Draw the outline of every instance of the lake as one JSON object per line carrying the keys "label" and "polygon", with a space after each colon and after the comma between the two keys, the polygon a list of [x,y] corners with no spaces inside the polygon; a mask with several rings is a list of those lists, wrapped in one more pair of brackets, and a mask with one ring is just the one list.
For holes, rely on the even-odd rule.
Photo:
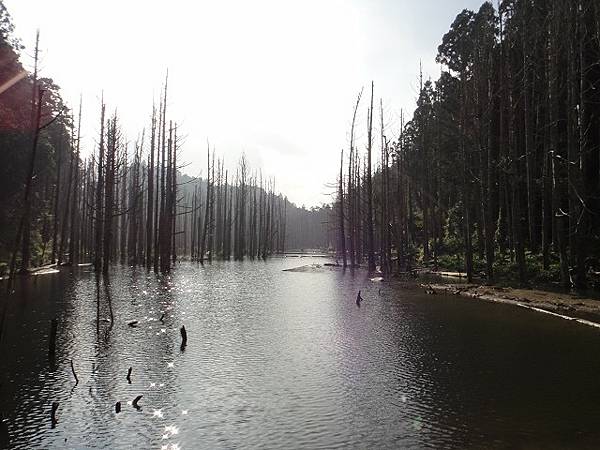
{"label": "lake", "polygon": [[[515,307],[450,296],[424,294],[401,283],[370,281],[366,273],[326,269],[307,272],[288,272],[283,269],[325,261],[321,258],[274,258],[268,261],[216,262],[203,267],[186,261],[177,265],[170,277],[158,277],[143,270],[117,265],[106,280],[84,267],[20,281],[8,303],[5,331],[0,348],[0,409],[6,418],[0,446],[15,448],[348,448],[549,448],[600,447],[600,330]],[[50,320],[59,318],[55,359],[48,357]],[[187,329],[187,346],[181,350],[180,326]],[[59,402],[55,427],[50,415],[52,402]],[[359,309],[354,301],[359,289],[364,299]],[[143,395],[136,409],[130,402],[139,395]],[[71,370],[71,360],[79,380],[77,386]],[[120,413],[114,412],[117,401],[123,406]],[[131,366],[131,384],[126,378]]]}

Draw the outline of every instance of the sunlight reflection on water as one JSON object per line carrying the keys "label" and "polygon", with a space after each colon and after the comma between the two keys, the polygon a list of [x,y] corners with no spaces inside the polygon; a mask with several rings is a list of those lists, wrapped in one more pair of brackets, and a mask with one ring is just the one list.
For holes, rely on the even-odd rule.
{"label": "sunlight reflection on water", "polygon": [[[252,262],[218,262],[203,267],[188,263],[179,263],[171,278],[154,277],[141,270],[118,266],[108,279],[97,283],[93,273],[48,275],[25,283],[9,305],[0,376],[0,409],[5,412],[11,448],[133,448],[220,448],[253,447],[285,448],[386,447],[472,447],[485,441],[487,447],[510,447],[517,443],[546,443],[548,447],[599,443],[600,364],[595,356],[600,348],[600,332],[502,305],[489,305],[454,297],[430,296],[386,282],[371,282],[362,271],[355,274],[330,271],[307,273],[282,272],[286,268],[317,261],[293,259]],[[48,324],[53,317],[60,318],[56,359],[47,359]],[[49,427],[51,402],[59,402],[56,428]],[[187,347],[181,349],[180,325],[188,331]],[[80,383],[75,387],[69,361],[73,360]],[[364,299],[359,310],[354,303],[359,288]],[[114,413],[117,401],[123,402],[121,413]],[[131,400],[142,395],[136,409]],[[133,368],[130,384],[127,379],[129,366]],[[139,319],[137,328],[127,323]]]}

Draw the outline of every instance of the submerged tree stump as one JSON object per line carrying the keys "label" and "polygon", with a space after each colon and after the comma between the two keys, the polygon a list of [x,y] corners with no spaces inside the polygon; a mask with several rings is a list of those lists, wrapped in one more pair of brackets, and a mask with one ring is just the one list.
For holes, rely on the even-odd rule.
{"label": "submerged tree stump", "polygon": [[0,448],[9,448],[10,438],[8,430],[8,426],[6,422],[5,423],[3,415],[0,411]]}
{"label": "submerged tree stump", "polygon": [[361,290],[359,290],[359,291],[356,298],[356,304],[360,309],[361,303],[363,300],[362,296],[361,295]]}
{"label": "submerged tree stump", "polygon": [[0,344],[2,340],[2,339],[4,324],[5,323],[6,311],[7,308],[6,303],[3,308],[2,313],[0,316]]}
{"label": "submerged tree stump", "polygon": [[54,428],[55,427],[57,422],[58,422],[56,415],[57,410],[59,406],[59,403],[57,402],[53,402],[52,405],[51,412],[51,416],[52,428]]}
{"label": "submerged tree stump", "polygon": [[76,373],[74,367],[73,360],[71,360],[70,363],[71,368],[73,376],[74,376],[75,380],[75,386],[77,386],[79,381]]}
{"label": "submerged tree stump", "polygon": [[187,332],[184,325],[180,328],[180,332],[182,339],[181,348],[182,352],[185,348],[187,344]]}
{"label": "submerged tree stump", "polygon": [[138,403],[143,397],[143,395],[139,395],[133,400],[132,405],[132,406],[138,410],[142,409],[141,408]]}
{"label": "submerged tree stump", "polygon": [[56,339],[58,324],[58,322],[56,318],[55,318],[51,320],[51,326],[49,340],[49,354],[50,356],[54,356],[56,352]]}

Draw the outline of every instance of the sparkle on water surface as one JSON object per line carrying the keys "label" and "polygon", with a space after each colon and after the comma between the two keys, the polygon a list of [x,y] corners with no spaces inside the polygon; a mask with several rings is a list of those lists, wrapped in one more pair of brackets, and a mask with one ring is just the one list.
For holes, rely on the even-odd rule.
{"label": "sparkle on water surface", "polygon": [[[96,280],[95,275],[83,270],[33,278],[20,286],[8,305],[0,371],[0,411],[4,412],[11,448],[251,448],[381,448],[432,447],[441,448],[538,446],[549,448],[600,445],[600,361],[600,334],[596,330],[503,305],[492,305],[456,297],[428,296],[394,282],[371,280],[362,272],[344,273],[322,269],[307,273],[282,271],[288,268],[324,260],[291,258],[256,262],[216,262],[211,265],[178,264],[171,277],[157,277],[139,269],[116,267],[108,279]],[[53,316],[60,320],[55,361],[47,359],[48,326]],[[53,402],[59,402],[58,423],[52,429],[49,410]],[[184,324],[188,334],[187,346],[181,350],[179,329]],[[75,387],[69,361],[73,360],[80,382]],[[354,302],[359,288],[364,299],[359,310]],[[128,326],[129,320],[140,320],[138,328]],[[144,395],[134,409],[131,399]],[[123,405],[120,413],[114,413],[117,401]],[[125,377],[132,366],[131,385]]]}

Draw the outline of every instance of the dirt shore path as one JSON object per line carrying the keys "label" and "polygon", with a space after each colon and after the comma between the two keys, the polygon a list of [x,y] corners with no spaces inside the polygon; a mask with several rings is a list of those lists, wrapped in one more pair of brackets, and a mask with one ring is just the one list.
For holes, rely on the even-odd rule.
{"label": "dirt shore path", "polygon": [[484,286],[473,284],[420,284],[428,294],[445,294],[458,295],[469,298],[514,305],[539,312],[553,315],[563,319],[575,321],[590,326],[600,328],[600,301],[572,294],[556,293],[547,291]]}

